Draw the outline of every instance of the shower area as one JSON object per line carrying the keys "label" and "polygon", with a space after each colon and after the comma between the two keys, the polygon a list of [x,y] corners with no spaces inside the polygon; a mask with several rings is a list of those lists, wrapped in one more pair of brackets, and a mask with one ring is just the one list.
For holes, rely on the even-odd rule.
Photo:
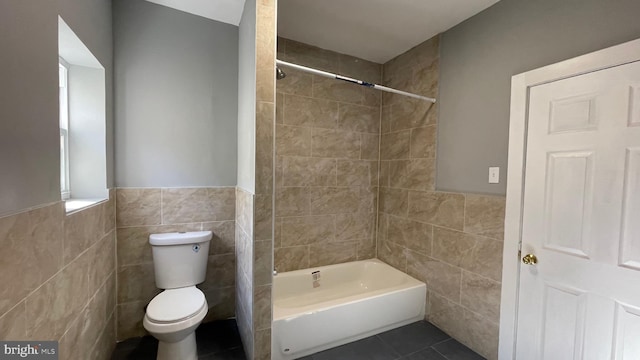
{"label": "shower area", "polygon": [[[320,48],[282,37],[277,38],[276,98],[274,196],[274,271],[279,273],[376,258],[427,284],[426,319],[486,358],[497,359],[504,197],[437,191],[435,187],[438,105],[429,100],[438,98],[439,74],[439,36],[435,36],[383,64]],[[366,82],[364,86],[323,76],[316,71],[332,73]],[[380,84],[409,94],[381,91],[371,88],[370,84]],[[283,61],[315,70],[303,71],[298,67],[283,66]],[[277,302],[278,284],[275,275],[273,301]]]}
{"label": "shower area", "polygon": [[[376,254],[375,235],[379,178],[379,158],[380,124],[382,97],[379,91],[315,75],[288,67],[279,66],[280,71],[287,75],[276,81],[276,124],[275,141],[276,145],[274,266],[277,272],[282,272],[358,260],[374,258]],[[381,83],[382,69],[381,65],[278,37],[277,58],[291,63],[361,79],[374,83]]]}
{"label": "shower area", "polygon": [[[289,271],[377,257],[402,270],[406,269],[405,251],[397,249],[398,246],[426,255],[430,247],[431,229],[409,219],[409,191],[434,191],[436,105],[429,101],[386,92],[344,81],[339,81],[286,66],[279,66],[277,71],[275,149],[276,154],[274,268],[279,272]],[[283,38],[277,38],[277,58],[287,62],[431,97],[437,97],[437,81],[438,39],[435,38],[383,65]]]}

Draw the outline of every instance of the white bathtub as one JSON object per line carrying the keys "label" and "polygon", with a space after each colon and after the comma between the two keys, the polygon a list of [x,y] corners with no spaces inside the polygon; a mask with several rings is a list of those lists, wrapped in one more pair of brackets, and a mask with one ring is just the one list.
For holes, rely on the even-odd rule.
{"label": "white bathtub", "polygon": [[[360,339],[423,319],[425,314],[426,284],[411,277],[378,260],[361,261],[276,274],[274,278],[273,301],[272,360],[294,359]],[[312,272],[320,271],[319,287],[314,288]]]}

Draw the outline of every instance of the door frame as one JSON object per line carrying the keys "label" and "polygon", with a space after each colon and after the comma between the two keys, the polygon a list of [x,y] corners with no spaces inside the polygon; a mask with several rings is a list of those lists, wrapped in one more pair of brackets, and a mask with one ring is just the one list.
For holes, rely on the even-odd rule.
{"label": "door frame", "polygon": [[640,39],[632,41],[516,75],[512,77],[507,180],[502,280],[499,337],[499,360],[515,359],[519,282],[521,266],[519,254],[521,239],[524,191],[526,144],[528,113],[528,96],[531,87],[620,65],[640,61]]}

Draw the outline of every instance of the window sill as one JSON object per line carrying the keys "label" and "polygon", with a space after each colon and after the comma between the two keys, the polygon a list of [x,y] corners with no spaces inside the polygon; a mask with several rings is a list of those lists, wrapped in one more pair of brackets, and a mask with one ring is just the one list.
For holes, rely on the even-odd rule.
{"label": "window sill", "polygon": [[66,214],[69,215],[75,212],[77,212],[97,204],[109,200],[107,199],[69,199],[65,201],[65,206]]}

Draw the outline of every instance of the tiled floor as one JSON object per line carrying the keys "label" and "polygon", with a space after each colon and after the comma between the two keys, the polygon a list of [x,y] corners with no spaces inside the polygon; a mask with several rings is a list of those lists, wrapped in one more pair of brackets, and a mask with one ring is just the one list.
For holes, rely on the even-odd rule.
{"label": "tiled floor", "polygon": [[421,321],[335,348],[311,355],[303,358],[305,360],[479,360],[485,359],[450,337],[426,321]]}
{"label": "tiled floor", "polygon": [[[418,322],[348,344],[305,357],[300,360],[479,360],[483,358],[427,322]],[[226,320],[201,325],[196,332],[199,360],[244,360],[245,358],[237,328],[234,320]],[[112,360],[155,360],[156,356],[157,342],[153,337],[147,337],[131,339],[118,344],[112,356]]]}
{"label": "tiled floor", "polygon": [[[219,321],[203,324],[196,329],[196,340],[198,348],[199,360],[246,360],[245,356],[235,320],[231,319],[229,320]],[[144,337],[129,339],[123,342],[118,343],[112,355],[112,360],[155,360],[157,353],[157,340],[149,335]]]}

